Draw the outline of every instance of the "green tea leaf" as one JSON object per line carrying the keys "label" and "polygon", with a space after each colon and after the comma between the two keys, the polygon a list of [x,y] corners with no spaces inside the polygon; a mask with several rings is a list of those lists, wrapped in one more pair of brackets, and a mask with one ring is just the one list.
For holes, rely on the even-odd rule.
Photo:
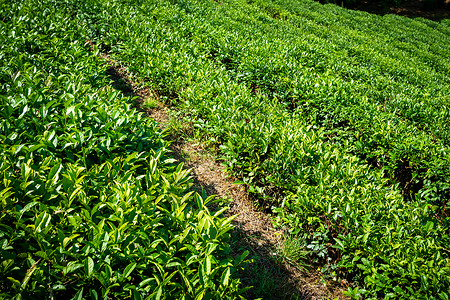
{"label": "green tea leaf", "polygon": [[222,274],[221,279],[221,284],[224,286],[228,286],[229,278],[231,274],[230,270],[231,269],[227,267]]}
{"label": "green tea leaf", "polygon": [[135,263],[130,263],[125,269],[123,273],[123,275],[126,279],[129,275],[130,276],[131,273],[135,268],[137,264]]}
{"label": "green tea leaf", "polygon": [[82,300],[83,298],[83,292],[84,288],[81,288],[74,296],[71,300]]}
{"label": "green tea leaf", "polygon": [[84,262],[84,266],[85,272],[87,276],[87,277],[91,277],[94,267],[94,262],[91,257],[87,257]]}

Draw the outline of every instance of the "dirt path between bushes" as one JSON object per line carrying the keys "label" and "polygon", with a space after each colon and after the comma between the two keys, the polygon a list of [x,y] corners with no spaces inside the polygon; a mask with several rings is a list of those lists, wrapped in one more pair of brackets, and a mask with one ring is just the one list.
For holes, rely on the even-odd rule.
{"label": "dirt path between bushes", "polygon": [[[169,137],[172,141],[171,148],[174,158],[184,163],[185,168],[190,169],[194,184],[194,190],[200,193],[204,190],[208,196],[213,195],[222,199],[228,199],[230,209],[226,212],[226,216],[237,215],[233,222],[235,228],[232,233],[230,244],[234,255],[237,256],[247,249],[250,253],[247,258],[252,260],[239,275],[244,287],[254,286],[243,295],[248,299],[262,298],[267,299],[348,299],[341,293],[346,289],[345,285],[336,285],[324,284],[317,271],[310,271],[300,270],[279,255],[283,240],[283,231],[274,227],[270,217],[256,208],[242,185],[233,184],[234,180],[226,177],[224,169],[208,151],[200,144],[188,142],[180,135],[175,134]],[[141,87],[132,81],[126,69],[115,62],[105,53],[98,54],[109,66],[107,73],[112,81],[112,86],[127,96],[135,97],[135,105],[137,109],[155,120],[163,130],[168,127],[170,109],[162,105],[154,109],[149,110],[143,109],[143,104],[148,97],[156,97],[148,87]],[[93,50],[94,43],[87,42]]]}

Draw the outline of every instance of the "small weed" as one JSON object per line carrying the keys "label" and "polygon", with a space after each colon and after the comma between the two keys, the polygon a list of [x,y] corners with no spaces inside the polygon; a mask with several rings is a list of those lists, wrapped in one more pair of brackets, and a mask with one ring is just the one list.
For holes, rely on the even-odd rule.
{"label": "small weed", "polygon": [[155,109],[159,107],[161,107],[161,103],[156,99],[155,98],[151,96],[144,100],[143,107],[146,109],[150,110]]}
{"label": "small weed", "polygon": [[304,270],[308,268],[309,264],[307,263],[308,257],[308,252],[305,248],[305,242],[301,237],[289,234],[290,233],[284,233],[284,241],[279,247],[278,251],[281,259],[287,261],[292,264],[299,268]]}
{"label": "small weed", "polygon": [[175,111],[172,111],[169,113],[167,127],[170,133],[180,135],[191,138],[193,135],[194,130],[193,129],[193,124],[184,120],[183,116],[181,116],[179,112]]}

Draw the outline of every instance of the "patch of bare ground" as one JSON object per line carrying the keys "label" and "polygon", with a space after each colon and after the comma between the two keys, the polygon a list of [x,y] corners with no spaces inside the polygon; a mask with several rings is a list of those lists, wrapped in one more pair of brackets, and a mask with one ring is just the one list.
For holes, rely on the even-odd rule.
{"label": "patch of bare ground", "polygon": [[[227,177],[223,167],[216,160],[202,145],[184,140],[181,136],[173,135],[169,137],[174,141],[171,146],[175,158],[191,171],[194,182],[194,190],[200,193],[204,190],[208,195],[214,195],[221,199],[228,199],[230,208],[225,215],[230,216],[236,215],[234,222],[235,228],[230,242],[233,252],[236,257],[246,250],[250,252],[248,257],[251,261],[239,275],[244,287],[253,286],[243,296],[249,299],[263,298],[268,299],[346,299],[342,292],[344,288],[325,284],[321,281],[320,274],[313,270],[301,270],[281,257],[278,250],[283,242],[283,232],[274,227],[270,217],[256,208],[242,185],[233,184],[234,180]],[[156,121],[163,130],[169,123],[168,108],[160,104],[152,109],[144,109],[143,104],[150,97],[158,97],[147,87],[141,87],[130,79],[128,72],[116,62],[110,59],[106,52],[98,55],[111,67],[106,71],[112,81],[112,86],[126,95],[136,97],[135,104],[138,108]],[[87,42],[93,49],[94,44]]]}

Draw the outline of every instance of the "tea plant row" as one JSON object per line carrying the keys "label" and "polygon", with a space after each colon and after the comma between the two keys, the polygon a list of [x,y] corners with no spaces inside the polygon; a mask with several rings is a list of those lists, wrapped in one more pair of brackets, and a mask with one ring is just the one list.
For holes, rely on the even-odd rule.
{"label": "tea plant row", "polygon": [[[449,68],[448,57],[450,52],[448,26],[441,24],[433,25],[439,30],[433,30],[424,24],[402,18],[393,26],[390,17],[383,18],[358,12],[350,13],[335,6],[324,7],[314,2],[293,14],[278,7],[271,9],[264,7],[263,12],[270,11],[269,15],[261,14],[253,5],[245,15],[241,11],[226,9],[226,20],[212,8],[209,12],[212,22],[222,22],[226,30],[221,32],[212,25],[202,45],[227,68],[230,75],[251,87],[254,92],[266,93],[269,98],[275,98],[288,108],[302,114],[306,122],[326,128],[330,139],[337,143],[352,142],[348,150],[379,166],[383,166],[390,176],[399,182],[407,199],[414,198],[417,192],[439,206],[446,205],[450,196],[449,168],[445,167],[450,160],[448,148],[449,116],[448,98],[450,94]],[[251,23],[251,27],[247,29],[237,27],[230,20]],[[202,16],[208,14],[204,7],[197,15]],[[191,4],[182,7],[195,11]],[[398,46],[398,40],[408,41]],[[270,7],[269,1],[263,3]]]}
{"label": "tea plant row", "polygon": [[[89,36],[138,77],[144,80],[168,102],[177,106],[181,119],[203,135],[210,146],[219,146],[225,163],[231,173],[248,185],[249,191],[260,196],[263,205],[270,205],[280,224],[289,228],[291,233],[302,240],[316,262],[321,263],[335,279],[346,278],[359,284],[348,289],[349,296],[368,298],[447,299],[450,284],[448,214],[446,207],[449,189],[448,118],[448,80],[449,34],[448,24],[390,16],[381,17],[359,12],[350,12],[332,5],[324,6],[308,1],[183,1],[123,1],[119,3],[106,0],[95,3],[81,1],[74,10],[81,23],[90,28]],[[402,183],[403,195],[395,183]],[[378,167],[368,166],[368,160]]]}
{"label": "tea plant row", "polygon": [[170,158],[169,143],[153,121],[144,117],[131,106],[132,99],[112,89],[106,73],[107,66],[90,50],[85,40],[87,28],[75,19],[68,1],[1,1],[0,6],[0,270],[0,299],[7,299],[161,299],[236,299],[242,291],[234,274],[246,255],[245,251],[234,260],[227,243],[232,219],[221,216],[224,209],[212,213],[207,207],[213,198],[190,192],[191,178],[187,170]]}
{"label": "tea plant row", "polygon": [[[333,87],[318,87],[317,94],[310,96],[298,95],[302,89],[301,82],[292,70],[298,70],[298,62],[287,72],[291,80],[280,87],[276,85],[281,92],[289,94],[304,113],[315,122],[332,130],[332,139],[339,143],[343,139],[352,141],[352,152],[359,154],[373,163],[384,166],[391,176],[401,183],[406,198],[414,198],[414,193],[418,192],[437,205],[445,205],[450,198],[449,189],[449,147],[450,117],[448,104],[450,95],[449,30],[448,22],[437,23],[423,19],[412,20],[395,16],[383,17],[341,9],[333,5],[324,6],[314,3],[300,5],[291,1],[260,1],[259,6],[273,14],[281,15],[294,28],[288,27],[294,36],[302,33],[302,42],[294,44],[296,48],[307,49],[314,45],[312,57],[305,60],[313,66],[313,72],[325,82],[332,82]],[[272,82],[281,82],[278,74],[272,77]],[[303,66],[305,58],[295,57]],[[324,65],[328,69],[320,70]]]}

